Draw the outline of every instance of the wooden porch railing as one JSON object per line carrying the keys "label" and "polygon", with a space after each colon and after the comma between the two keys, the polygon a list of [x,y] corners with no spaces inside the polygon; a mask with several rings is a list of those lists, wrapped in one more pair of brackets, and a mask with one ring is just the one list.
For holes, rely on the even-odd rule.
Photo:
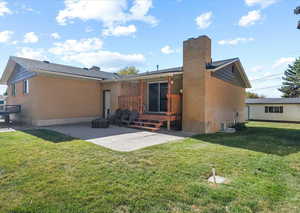
{"label": "wooden porch railing", "polygon": [[182,104],[181,95],[179,94],[169,94],[171,95],[167,95],[169,105],[168,103],[168,110],[167,114],[174,115],[180,114],[182,110],[181,107],[182,109]]}
{"label": "wooden porch railing", "polygon": [[118,103],[119,109],[127,109],[133,111],[137,111],[141,113],[143,112],[143,108],[142,97],[140,96],[119,96],[118,99]]}
{"label": "wooden porch railing", "polygon": [[1,115],[6,114],[17,113],[21,112],[21,105],[0,105],[0,113]]}
{"label": "wooden porch railing", "polygon": [[[119,96],[118,99],[118,105],[120,109],[125,109],[139,111],[137,112],[143,113],[145,104],[143,103],[142,96]],[[167,95],[168,101],[168,111],[165,113],[168,115],[177,115],[181,113],[182,109],[182,104],[181,95],[179,94],[169,94],[171,95]]]}

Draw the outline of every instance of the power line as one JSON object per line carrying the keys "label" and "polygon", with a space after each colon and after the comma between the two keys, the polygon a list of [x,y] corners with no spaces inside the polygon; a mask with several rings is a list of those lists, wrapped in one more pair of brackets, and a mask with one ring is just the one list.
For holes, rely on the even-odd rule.
{"label": "power line", "polygon": [[[265,79],[266,80],[281,80],[282,78],[283,77],[279,77],[275,76],[270,78]],[[258,80],[260,81],[264,80],[264,79],[260,79],[262,80]]]}
{"label": "power line", "polygon": [[282,85],[274,85],[272,86],[265,87],[257,88],[256,89],[254,88],[249,90],[257,91],[255,90],[262,90],[274,88],[280,87]]}
{"label": "power line", "polygon": [[280,80],[283,78],[279,75],[275,75],[277,76],[269,76],[271,77],[256,79],[250,81],[252,82],[263,81],[263,80],[267,81],[265,80],[272,80],[276,79]]}
{"label": "power line", "polygon": [[256,78],[250,81],[258,81],[267,79],[271,77],[280,76],[278,75],[283,75],[283,73],[281,72],[279,73],[277,73],[265,76],[258,78]]}

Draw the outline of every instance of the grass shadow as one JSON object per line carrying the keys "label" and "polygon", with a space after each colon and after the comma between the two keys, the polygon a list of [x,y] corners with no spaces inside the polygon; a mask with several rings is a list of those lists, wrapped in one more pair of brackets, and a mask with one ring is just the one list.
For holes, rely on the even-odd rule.
{"label": "grass shadow", "polygon": [[75,138],[63,134],[55,131],[44,129],[32,129],[30,130],[22,130],[22,132],[23,132],[42,139],[50,142],[57,143],[65,142],[69,142],[73,140],[75,140]]}
{"label": "grass shadow", "polygon": [[233,134],[220,133],[208,135],[202,135],[194,136],[193,138],[204,141],[210,143],[226,146],[245,149],[268,154],[272,154],[280,156],[285,156],[290,154],[300,152],[300,130],[294,129],[266,128],[268,127],[248,127],[247,129],[237,133]]}

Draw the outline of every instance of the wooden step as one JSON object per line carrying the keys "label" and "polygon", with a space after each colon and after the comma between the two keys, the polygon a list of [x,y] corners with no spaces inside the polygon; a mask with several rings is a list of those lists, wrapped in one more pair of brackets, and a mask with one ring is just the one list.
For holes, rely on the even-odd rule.
{"label": "wooden step", "polygon": [[154,131],[155,131],[159,130],[162,125],[163,125],[163,121],[159,119],[153,119],[153,117],[146,116],[142,116],[135,120],[132,125],[131,125],[128,127],[143,129]]}
{"label": "wooden step", "polygon": [[147,126],[135,125],[131,125],[128,127],[134,128],[145,129],[153,131],[157,131],[161,128],[157,127],[151,127]]}
{"label": "wooden step", "polygon": [[176,115],[172,115],[156,114],[140,114],[139,117],[140,120],[151,120],[164,122],[165,121],[173,121],[177,119],[177,116]]}
{"label": "wooden step", "polygon": [[133,123],[137,125],[151,125],[159,127],[163,125],[163,123],[161,122],[157,122],[143,121],[134,121]]}

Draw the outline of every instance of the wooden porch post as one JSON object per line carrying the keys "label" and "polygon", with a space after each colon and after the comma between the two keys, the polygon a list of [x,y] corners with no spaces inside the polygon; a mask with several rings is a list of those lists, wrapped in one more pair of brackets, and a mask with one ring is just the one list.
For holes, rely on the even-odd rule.
{"label": "wooden porch post", "polygon": [[[172,79],[170,75],[168,78],[168,87],[167,102],[167,115],[169,115],[170,117],[171,113],[171,95]],[[171,123],[170,118],[168,118],[167,125],[167,129],[170,130],[171,128]]]}
{"label": "wooden porch post", "polygon": [[143,107],[144,95],[143,97],[144,93],[144,84],[143,80],[140,80],[140,102],[139,113],[143,113]]}

